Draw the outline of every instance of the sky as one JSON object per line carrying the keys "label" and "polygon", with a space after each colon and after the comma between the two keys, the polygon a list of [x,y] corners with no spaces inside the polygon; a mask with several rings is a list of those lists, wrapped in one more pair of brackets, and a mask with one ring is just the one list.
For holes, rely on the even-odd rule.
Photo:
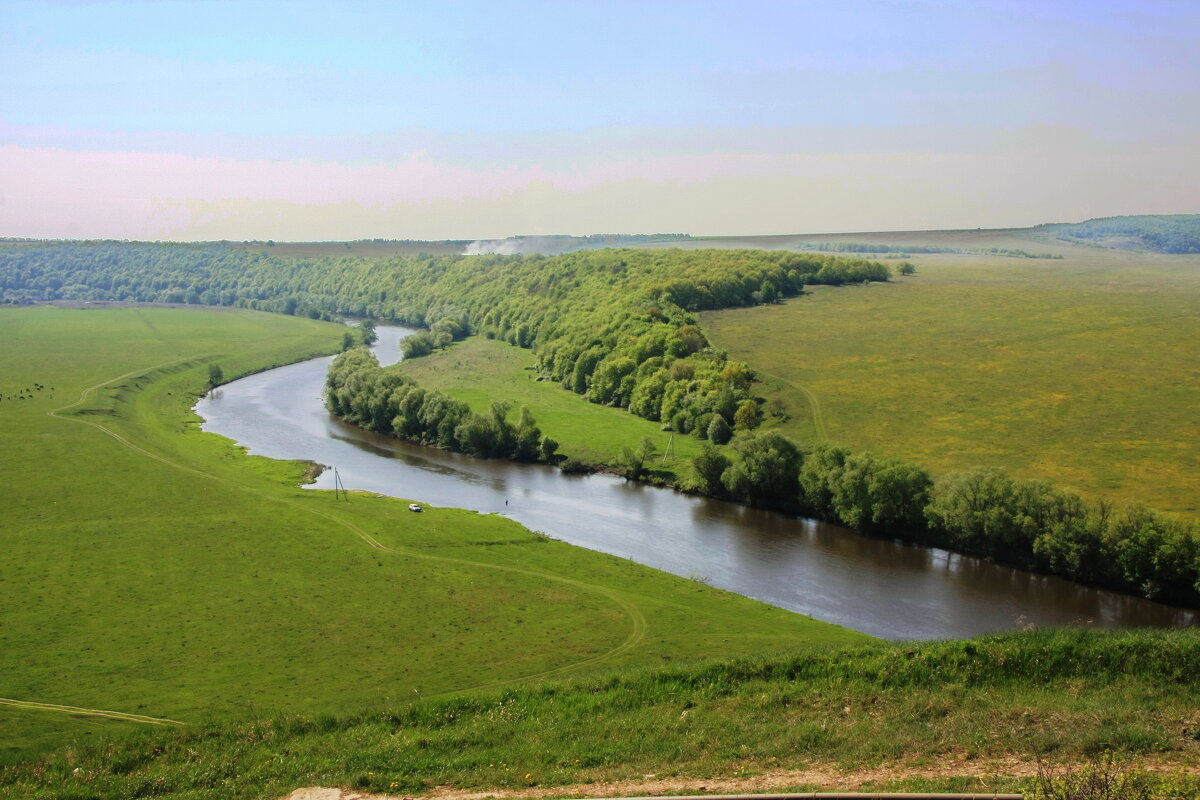
{"label": "sky", "polygon": [[1194,0],[1129,2],[882,0],[677,1],[293,2],[27,2],[0,0],[0,237],[191,240],[479,239],[525,234],[652,233],[734,235],[1023,226],[1122,214],[1200,212],[1200,4]]}

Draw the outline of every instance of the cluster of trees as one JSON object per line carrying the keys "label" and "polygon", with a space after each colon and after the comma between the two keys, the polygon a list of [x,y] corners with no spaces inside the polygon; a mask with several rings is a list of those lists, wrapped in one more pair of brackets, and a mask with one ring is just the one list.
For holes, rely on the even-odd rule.
{"label": "cluster of trees", "polygon": [[1099,218],[1080,223],[1039,226],[1052,228],[1060,238],[1123,248],[1139,247],[1158,252],[1175,254],[1200,253],[1200,214],[1185,215],[1148,215]]}
{"label": "cluster of trees", "polygon": [[904,461],[824,445],[807,452],[776,432],[762,432],[736,437],[728,449],[706,446],[692,460],[695,485],[702,493],[833,520],[868,534],[889,536],[987,558],[1002,563],[1161,600],[1193,606],[1200,606],[1200,532],[1195,524],[1137,506],[1118,510],[1106,501],[1089,502],[1075,494],[1058,490],[1042,480],[1017,481],[995,468],[970,470],[935,481],[926,470]]}
{"label": "cluster of trees", "polygon": [[385,434],[486,458],[503,458],[521,461],[557,461],[557,441],[543,435],[527,407],[522,407],[515,423],[508,419],[512,404],[494,400],[487,414],[473,413],[468,405],[438,392],[424,389],[395,370],[381,368],[373,353],[359,347],[342,352],[332,363],[326,379],[326,404],[331,412],[356,425]]}

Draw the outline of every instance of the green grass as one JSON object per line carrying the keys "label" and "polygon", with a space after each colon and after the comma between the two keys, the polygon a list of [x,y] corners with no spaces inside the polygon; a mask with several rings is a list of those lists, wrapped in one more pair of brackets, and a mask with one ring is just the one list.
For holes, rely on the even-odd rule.
{"label": "green grass", "polygon": [[1038,261],[962,255],[915,255],[918,275],[863,287],[814,287],[812,294],[779,305],[703,313],[704,329],[716,343],[761,372],[761,394],[781,401],[790,417],[779,429],[806,443],[825,441],[912,460],[942,474],[976,465],[999,465],[1018,476],[1044,478],[1065,488],[1191,515],[1200,514],[1200,351],[1200,257],[1124,253],[988,233],[985,239],[965,233],[911,235],[911,243],[1011,247],[1058,252],[1064,260]]}
{"label": "green grass", "polygon": [[675,436],[663,431],[661,424],[637,417],[620,409],[593,404],[552,381],[538,381],[531,351],[481,337],[471,337],[446,349],[402,364],[399,369],[423,386],[441,391],[468,404],[477,412],[486,411],[492,399],[513,400],[515,410],[527,404],[543,433],[560,442],[560,453],[592,464],[611,465],[619,462],[623,446],[636,448],[647,435],[656,445],[652,479],[673,482],[700,448],[701,443],[693,437]]}
{"label": "green grass", "polygon": [[[481,792],[548,788],[651,777],[680,779],[682,786],[703,785],[703,779],[782,773],[772,788],[813,790],[821,787],[776,785],[791,771],[824,768],[831,773],[882,768],[872,782],[875,788],[1012,792],[1025,786],[1016,769],[1040,759],[1050,765],[1079,764],[1116,746],[1161,769],[1192,768],[1189,792],[1198,789],[1195,766],[1200,755],[1200,634],[1195,631],[1098,633],[1077,630],[998,635],[967,642],[882,644],[772,658],[742,659],[484,692],[342,715],[282,715],[240,723],[147,732],[129,742],[80,744],[41,762],[0,773],[0,796],[47,799],[165,796],[176,798],[280,798],[299,786],[339,786],[399,794],[424,793],[443,786]],[[909,776],[933,765],[942,777]]]}
{"label": "green grass", "polygon": [[[598,670],[661,664],[668,660],[757,653],[866,640],[864,636],[603,555],[544,539],[503,518],[450,509],[408,515],[402,501],[356,495],[349,504],[296,486],[308,465],[247,456],[225,439],[200,432],[190,408],[215,360],[228,378],[340,346],[342,327],[257,312],[167,309],[69,310],[43,307],[0,310],[0,453],[5,498],[0,518],[0,697],[181,720],[191,729],[208,722],[401,706],[417,698]],[[133,723],[0,704],[0,763],[25,759],[48,748],[141,727]]]}

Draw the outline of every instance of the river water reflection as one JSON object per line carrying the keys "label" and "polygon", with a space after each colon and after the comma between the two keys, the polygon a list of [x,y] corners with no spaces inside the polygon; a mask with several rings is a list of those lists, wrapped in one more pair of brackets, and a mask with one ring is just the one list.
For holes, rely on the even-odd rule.
{"label": "river water reflection", "polygon": [[[328,357],[252,375],[215,391],[196,405],[205,429],[232,438],[254,453],[274,458],[307,459],[336,467],[344,485],[429,503],[503,514],[558,539],[693,578],[797,612],[890,639],[965,637],[1026,625],[1047,626],[1079,623],[1105,627],[1196,625],[1199,614],[941,551],[864,538],[842,527],[627,482],[609,475],[567,476],[549,467],[482,460],[414,445],[366,432],[332,418],[323,407],[321,395]],[[395,361],[406,329],[380,326],[376,350],[382,363]],[[332,469],[317,481],[316,488],[333,488]]]}

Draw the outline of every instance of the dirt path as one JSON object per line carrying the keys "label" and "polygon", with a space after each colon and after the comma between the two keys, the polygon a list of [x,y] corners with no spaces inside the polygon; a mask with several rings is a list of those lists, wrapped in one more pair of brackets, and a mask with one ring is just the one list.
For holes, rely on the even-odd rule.
{"label": "dirt path", "polygon": [[[753,371],[762,378],[767,378],[779,385],[790,389],[801,394],[808,404],[815,435],[815,443],[820,444],[829,442],[822,410],[817,396],[804,385],[795,383],[754,366]],[[727,349],[713,339],[710,332],[704,331],[711,343],[723,349]]]}
{"label": "dirt path", "polygon": [[758,370],[758,374],[782,386],[787,387],[801,394],[806,400],[809,406],[817,443],[826,443],[828,439],[823,413],[818,399],[815,394],[803,385],[794,383],[774,374]]}
{"label": "dirt path", "polygon": [[[674,794],[765,794],[790,790],[803,786],[818,786],[825,792],[853,792],[866,786],[907,778],[935,778],[962,777],[975,779],[974,785],[961,791],[988,794],[997,792],[988,778],[1028,778],[1037,774],[1037,765],[1014,759],[1010,761],[956,763],[924,768],[884,768],[856,771],[840,771],[832,767],[797,770],[779,770],[742,778],[658,778],[652,775],[636,780],[517,789],[499,789],[492,791],[464,790],[442,787],[418,796],[424,800],[508,800],[518,798],[580,797],[643,797]],[[296,789],[282,800],[401,800],[414,795],[379,795],[357,790],[320,787]]]}
{"label": "dirt path", "polygon": [[[426,800],[506,800],[561,797],[590,798],[601,797],[624,798],[675,795],[761,794],[795,792],[798,787],[818,786],[822,792],[851,792],[868,790],[883,783],[913,778],[928,779],[967,778],[971,784],[955,791],[985,795],[1013,791],[997,788],[998,778],[1007,780],[1032,778],[1040,772],[1038,762],[1016,757],[985,760],[945,757],[928,766],[895,765],[864,770],[840,770],[831,765],[798,770],[775,770],[744,777],[682,778],[660,778],[653,774],[630,780],[516,789],[463,790],[452,787],[439,787],[419,795],[372,794],[361,790],[315,787],[297,789],[281,800],[400,800],[416,797]],[[1200,775],[1200,765],[1160,764],[1149,761],[1139,765],[1153,772],[1173,772],[1179,770],[1193,776]]]}
{"label": "dirt path", "polygon": [[19,708],[60,712],[75,715],[98,717],[156,725],[184,725],[180,721],[164,718],[159,718],[126,712],[112,711],[30,701],[25,701],[7,698],[0,698],[0,705]]}

